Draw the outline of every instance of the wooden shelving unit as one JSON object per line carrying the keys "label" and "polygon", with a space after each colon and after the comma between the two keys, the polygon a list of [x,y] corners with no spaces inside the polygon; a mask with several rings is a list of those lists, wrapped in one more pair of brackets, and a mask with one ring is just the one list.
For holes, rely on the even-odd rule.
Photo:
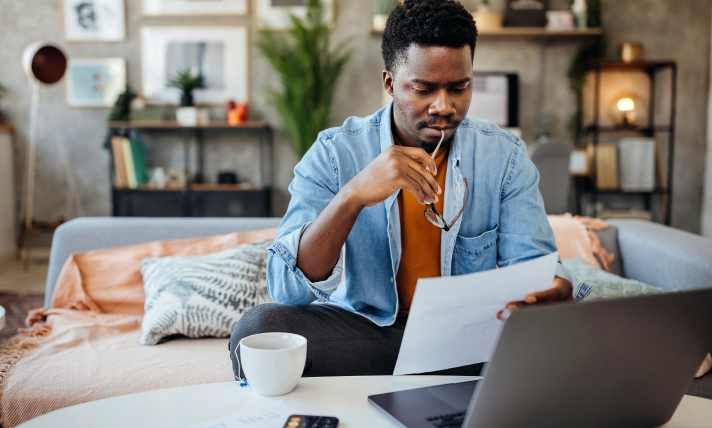
{"label": "wooden shelving unit", "polygon": [[[192,141],[197,141],[197,165],[193,180],[184,185],[159,188],[144,185],[134,189],[117,187],[112,184],[113,216],[150,216],[169,217],[173,216],[218,217],[226,216],[267,217],[271,215],[272,145],[272,132],[267,123],[262,121],[248,121],[236,126],[223,122],[211,122],[207,124],[194,126],[183,126],[174,121],[131,121],[129,122],[109,122],[109,129],[123,133],[136,132],[178,132],[182,134],[184,146],[184,169],[186,177],[190,177],[190,149]],[[204,182],[204,157],[205,133],[215,130],[258,133],[259,142],[260,184],[221,184]],[[115,177],[112,160],[112,182]]]}
{"label": "wooden shelving unit", "polygon": [[[593,138],[591,142],[595,147],[599,144],[600,136],[605,133],[634,132],[647,137],[654,138],[657,133],[664,133],[668,134],[667,164],[664,173],[665,181],[653,190],[645,192],[629,192],[618,189],[598,189],[595,184],[595,167],[592,173],[593,184],[586,185],[585,181],[581,178],[577,178],[576,193],[577,212],[581,214],[582,199],[585,194],[590,194],[594,208],[599,194],[635,195],[644,197],[645,211],[651,211],[651,199],[654,194],[660,197],[663,224],[671,225],[675,134],[676,97],[677,93],[677,65],[675,61],[669,60],[653,60],[626,63],[602,61],[592,63],[588,65],[587,70],[594,73],[594,114],[593,123],[583,128],[577,146],[582,149],[589,135]],[[609,71],[643,71],[649,76],[649,86],[648,123],[643,126],[600,126],[601,74]],[[667,119],[668,125],[656,124],[656,83],[657,73],[663,70],[670,70],[670,82],[669,115]],[[592,165],[596,163],[595,150]]]}
{"label": "wooden shelving unit", "polygon": [[231,125],[226,122],[218,121],[202,125],[190,126],[184,126],[175,121],[130,121],[126,122],[110,122],[108,126],[112,129],[179,129],[184,130],[207,129],[261,129],[268,126],[266,122],[262,121],[249,121],[236,125]]}

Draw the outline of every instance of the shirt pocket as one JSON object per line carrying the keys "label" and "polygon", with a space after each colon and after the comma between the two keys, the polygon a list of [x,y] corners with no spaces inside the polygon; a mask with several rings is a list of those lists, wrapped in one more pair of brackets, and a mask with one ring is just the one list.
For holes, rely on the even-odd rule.
{"label": "shirt pocket", "polygon": [[497,259],[497,246],[498,226],[493,229],[483,233],[476,237],[470,238],[457,235],[454,247],[451,275],[461,275],[495,268]]}

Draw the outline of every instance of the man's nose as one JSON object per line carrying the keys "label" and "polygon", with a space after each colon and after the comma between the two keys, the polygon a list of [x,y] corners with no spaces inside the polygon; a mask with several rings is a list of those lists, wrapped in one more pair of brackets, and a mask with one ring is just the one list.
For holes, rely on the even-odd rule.
{"label": "man's nose", "polygon": [[431,115],[436,115],[444,117],[454,115],[456,111],[451,101],[449,91],[444,88],[436,91],[435,98],[430,104],[429,113]]}

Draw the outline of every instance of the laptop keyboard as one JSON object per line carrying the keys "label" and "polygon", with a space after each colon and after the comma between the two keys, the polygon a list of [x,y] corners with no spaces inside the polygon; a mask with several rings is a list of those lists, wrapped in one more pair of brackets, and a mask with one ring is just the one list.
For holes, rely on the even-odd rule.
{"label": "laptop keyboard", "polygon": [[465,417],[466,412],[458,412],[455,413],[437,416],[427,418],[428,421],[432,423],[436,427],[454,427],[458,428],[461,427]]}

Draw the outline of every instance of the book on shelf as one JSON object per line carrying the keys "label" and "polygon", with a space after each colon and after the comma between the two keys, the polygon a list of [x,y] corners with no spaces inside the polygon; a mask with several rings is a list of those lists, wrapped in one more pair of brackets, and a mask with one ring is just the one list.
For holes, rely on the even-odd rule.
{"label": "book on shelf", "polygon": [[116,175],[116,188],[130,188],[134,189],[147,182],[146,171],[146,160],[145,151],[141,142],[122,137],[112,137],[111,143]]}
{"label": "book on shelf", "polygon": [[128,188],[128,178],[126,174],[126,167],[123,153],[123,137],[114,136],[111,140],[112,155],[114,161],[115,173],[115,186],[118,188]]}
{"label": "book on shelf", "polygon": [[615,144],[599,144],[596,148],[596,187],[600,190],[617,190],[619,186],[618,170],[617,147]]}

